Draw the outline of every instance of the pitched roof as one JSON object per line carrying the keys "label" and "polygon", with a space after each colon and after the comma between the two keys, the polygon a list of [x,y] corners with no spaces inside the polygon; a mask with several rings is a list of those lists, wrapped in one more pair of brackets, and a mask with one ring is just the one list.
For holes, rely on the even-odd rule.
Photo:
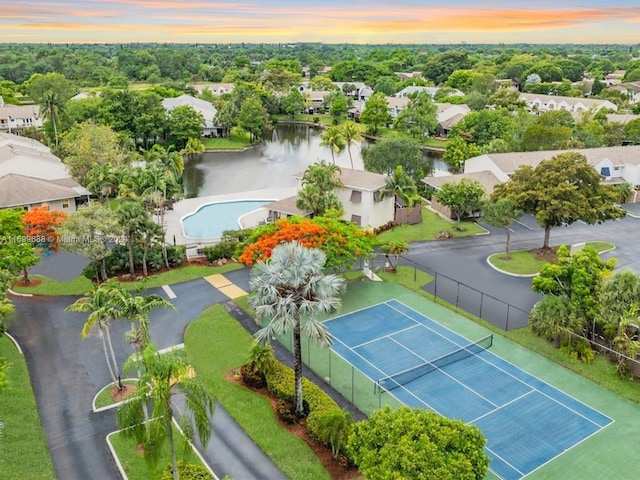
{"label": "pitched roof", "polygon": [[52,154],[49,148],[34,140],[27,138],[9,134],[0,134],[0,176],[11,174],[17,174],[50,180],[69,177],[66,165],[63,164],[59,158]]}
{"label": "pitched roof", "polygon": [[534,167],[544,160],[550,159],[559,154],[570,152],[577,152],[585,156],[590,164],[594,166],[598,164],[604,159],[608,159],[615,165],[623,165],[627,164],[636,165],[640,165],[640,146],[623,146],[619,147],[607,147],[584,149],[559,150],[527,152],[497,153],[486,154],[500,170],[508,175],[512,174],[522,165],[529,165]]}
{"label": "pitched roof", "polygon": [[[365,171],[346,168],[340,168],[340,179],[344,187],[362,190],[373,191],[386,186],[386,182],[387,176],[380,174]],[[294,175],[293,177],[299,180],[303,178],[305,172],[300,172]]]}
{"label": "pitched roof", "polygon": [[444,183],[456,183],[464,178],[477,181],[480,183],[487,194],[491,194],[496,184],[502,183],[491,171],[481,171],[480,172],[446,175],[435,177],[428,177],[421,179],[422,182],[439,190]]}
{"label": "pitched roof", "polygon": [[581,104],[588,108],[603,106],[609,107],[617,111],[617,106],[608,100],[602,99],[594,99],[579,97],[574,97],[538,94],[532,93],[520,93],[521,98],[528,102],[533,102],[537,100],[544,104],[553,103],[557,104],[563,102],[569,105],[574,106],[578,104]]}
{"label": "pitched roof", "polygon": [[4,176],[0,177],[0,208],[12,207],[52,201],[80,197],[81,193],[70,187],[61,185],[51,181],[15,174],[9,174]]}
{"label": "pitched roof", "polygon": [[5,104],[0,107],[0,119],[8,119],[10,116],[14,119],[37,118],[39,114],[40,109],[38,105],[19,105]]}
{"label": "pitched roof", "polygon": [[311,211],[304,211],[298,208],[296,205],[298,197],[296,196],[290,196],[268,204],[263,207],[267,209],[283,213],[290,215],[306,216],[312,213]]}

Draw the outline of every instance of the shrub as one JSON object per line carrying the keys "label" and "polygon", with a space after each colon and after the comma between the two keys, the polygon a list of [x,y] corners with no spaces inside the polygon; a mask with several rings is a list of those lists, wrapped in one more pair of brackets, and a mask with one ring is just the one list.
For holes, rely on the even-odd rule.
{"label": "shrub", "polygon": [[250,363],[243,365],[240,370],[241,376],[244,383],[248,386],[255,388],[262,388],[266,386],[266,380],[264,374],[257,370],[254,363],[250,361]]}
{"label": "shrub", "polygon": [[312,119],[313,123],[317,123],[316,124],[320,123],[320,117],[318,116],[314,116]]}
{"label": "shrub", "polygon": [[[303,383],[304,409],[307,416],[307,428],[311,437],[317,439],[322,438],[318,431],[319,419],[323,414],[334,409],[340,409],[335,401],[319,387],[307,379],[303,377]],[[277,361],[271,372],[266,375],[267,383],[267,388],[272,395],[287,402],[293,403],[294,399],[294,373],[292,369],[278,362]]]}
{"label": "shrub", "polygon": [[253,230],[251,227],[246,229],[234,230],[227,230],[223,231],[222,236],[222,241],[227,242],[235,241],[238,242],[244,242],[252,234]]}
{"label": "shrub", "polygon": [[224,241],[217,244],[204,247],[203,252],[208,262],[213,262],[218,260],[232,258],[235,253],[237,242]]}
{"label": "shrub", "polygon": [[167,252],[167,256],[168,262],[171,267],[176,267],[182,265],[186,259],[186,247],[183,245],[179,245],[175,246],[167,246],[166,250]]}
{"label": "shrub", "polygon": [[376,236],[377,235],[391,229],[396,225],[394,221],[390,221],[380,226],[375,228],[373,232]]}
{"label": "shrub", "polygon": [[338,408],[332,408],[327,410],[321,409],[312,411],[309,416],[307,422],[307,427],[311,436],[330,448],[335,459],[346,449],[348,438],[352,428],[353,420],[349,412]]}
{"label": "shrub", "polygon": [[[214,478],[208,470],[203,465],[184,462],[183,460],[177,463],[180,480],[214,480]],[[170,463],[162,474],[161,480],[173,480],[172,466]]]}
{"label": "shrub", "polygon": [[296,423],[297,419],[297,415],[294,408],[293,404],[285,401],[279,398],[276,403],[276,412],[280,420],[287,424],[292,424]]}
{"label": "shrub", "polygon": [[589,364],[595,360],[595,353],[590,344],[587,340],[578,339],[576,340],[571,340],[563,344],[559,349],[574,359]]}

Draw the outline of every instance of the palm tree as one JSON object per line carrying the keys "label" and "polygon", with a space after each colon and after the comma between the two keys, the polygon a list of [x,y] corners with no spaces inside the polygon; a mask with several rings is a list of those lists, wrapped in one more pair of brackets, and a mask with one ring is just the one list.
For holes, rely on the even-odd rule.
{"label": "palm tree", "polygon": [[63,109],[63,103],[57,93],[51,89],[43,93],[42,104],[40,107],[40,114],[44,120],[48,120],[51,121],[54,131],[55,147],[57,151],[58,148],[58,136],[57,127],[60,115]]}
{"label": "palm tree", "polygon": [[315,318],[320,314],[329,313],[337,310],[341,304],[339,294],[343,291],[345,283],[344,278],[334,275],[324,275],[325,254],[317,249],[308,249],[296,242],[280,244],[274,248],[270,259],[266,262],[259,262],[252,268],[250,284],[253,294],[248,301],[260,320],[270,322],[256,333],[256,340],[265,345],[274,335],[292,332],[293,338],[294,360],[295,410],[298,415],[303,415],[302,368],[301,339],[302,335],[324,346],[328,346],[331,341],[330,335],[323,324]]}
{"label": "palm tree", "polygon": [[110,324],[113,319],[118,317],[118,313],[117,302],[113,300],[118,298],[121,293],[122,289],[113,278],[96,287],[94,290],[67,307],[65,312],[80,312],[89,313],[81,332],[81,338],[85,339],[93,328],[98,326],[106,362],[113,382],[121,391],[123,387],[121,380],[121,375],[115,355],[110,335]]}
{"label": "palm tree", "polygon": [[338,126],[329,126],[321,135],[322,142],[319,144],[323,146],[328,146],[331,150],[333,164],[335,164],[335,154],[341,152],[345,148],[346,144],[345,138],[343,136],[341,128]]}
{"label": "palm tree", "polygon": [[157,308],[167,308],[175,310],[174,305],[170,302],[155,294],[147,295],[133,295],[123,289],[121,294],[114,299],[118,306],[118,310],[119,318],[128,319],[131,323],[131,329],[127,336],[130,341],[134,346],[136,351],[144,349],[150,341],[149,328],[149,316],[152,311]]}
{"label": "palm tree", "polygon": [[551,341],[556,347],[568,339],[574,334],[581,331],[583,327],[583,321],[574,314],[573,315],[569,298],[565,296],[547,295],[534,305],[529,317],[529,325],[534,333]]}
{"label": "palm tree", "polygon": [[343,137],[345,141],[349,156],[352,170],[354,168],[352,155],[350,147],[352,143],[354,143],[361,138],[361,129],[360,125],[353,121],[350,120],[345,122],[342,126],[341,131]]}
{"label": "palm tree", "polygon": [[129,260],[129,270],[131,275],[135,275],[135,269],[133,253],[133,246],[135,241],[140,235],[143,230],[148,219],[148,213],[142,204],[135,202],[129,202],[122,203],[116,212],[116,214],[124,230],[127,243]]}
{"label": "palm tree", "polygon": [[[123,429],[123,434],[136,439],[143,446],[145,459],[153,466],[157,465],[164,443],[168,440],[174,480],[179,480],[176,451],[172,425],[173,412],[172,407],[177,407],[173,400],[177,396],[184,397],[186,407],[190,415],[180,414],[179,421],[188,439],[193,440],[192,420],[198,437],[203,446],[207,445],[211,435],[210,417],[214,410],[214,397],[204,384],[194,377],[192,368],[178,352],[174,351],[162,354],[157,352],[155,345],[150,343],[143,350],[141,354],[130,358],[125,365],[125,371],[132,369],[139,369],[143,371],[134,394],[118,408],[116,416],[119,427]],[[150,421],[144,421],[145,409],[147,405],[151,408],[149,415]]]}
{"label": "palm tree", "polygon": [[386,178],[386,186],[381,191],[381,198],[385,198],[394,195],[397,204],[399,199],[403,204],[410,208],[416,203],[420,201],[420,196],[415,182],[411,176],[404,172],[402,165],[397,165],[393,175]]}
{"label": "palm tree", "polygon": [[91,192],[98,195],[100,204],[103,204],[105,201],[111,194],[114,189],[115,180],[115,174],[111,164],[104,164],[94,163],[87,174],[87,189]]}
{"label": "palm tree", "polygon": [[629,359],[634,360],[640,351],[640,342],[638,338],[639,329],[638,324],[638,312],[636,306],[632,306],[627,312],[621,316],[618,325],[617,334],[614,338],[613,343],[615,351],[618,353],[616,370],[618,375],[623,378],[629,377],[630,369]]}

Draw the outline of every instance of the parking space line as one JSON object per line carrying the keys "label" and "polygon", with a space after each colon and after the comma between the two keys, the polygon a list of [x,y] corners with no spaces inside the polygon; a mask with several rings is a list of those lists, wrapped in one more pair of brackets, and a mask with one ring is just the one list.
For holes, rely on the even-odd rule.
{"label": "parking space line", "polygon": [[533,228],[517,220],[513,220],[517,223],[530,230],[533,230]]}
{"label": "parking space line", "polygon": [[169,299],[173,299],[177,297],[177,296],[173,291],[168,285],[163,285],[162,288],[164,292],[165,292]]}

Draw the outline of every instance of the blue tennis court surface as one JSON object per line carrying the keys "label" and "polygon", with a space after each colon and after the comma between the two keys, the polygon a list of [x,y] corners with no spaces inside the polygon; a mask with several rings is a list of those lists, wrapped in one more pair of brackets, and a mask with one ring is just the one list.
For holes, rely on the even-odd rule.
{"label": "blue tennis court surface", "polygon": [[[332,349],[405,405],[429,409],[447,417],[459,419],[479,427],[487,439],[486,450],[491,459],[490,470],[504,480],[519,480],[614,421],[597,411],[486,350],[473,350],[473,354],[453,357],[455,361],[435,369],[423,367],[431,362],[438,366],[442,357],[470,346],[471,341],[433,321],[398,301],[393,300],[326,321],[326,325],[334,338]],[[414,367],[419,374],[415,379],[411,373]]]}

